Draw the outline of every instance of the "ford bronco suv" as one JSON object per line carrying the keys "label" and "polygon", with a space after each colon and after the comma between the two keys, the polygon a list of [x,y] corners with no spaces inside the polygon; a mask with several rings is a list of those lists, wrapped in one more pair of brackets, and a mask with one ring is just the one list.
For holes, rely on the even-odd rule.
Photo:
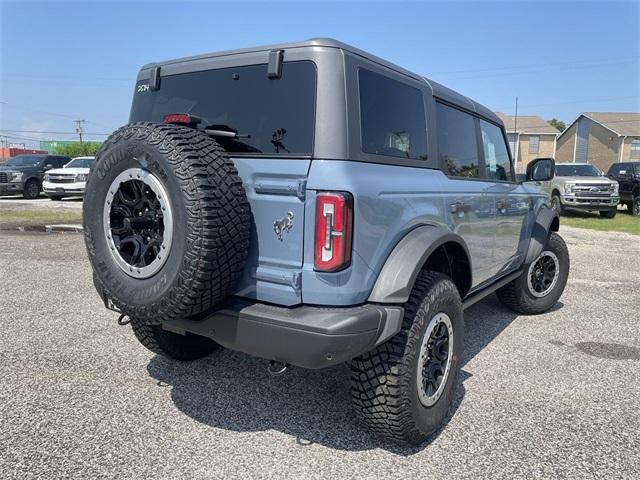
{"label": "ford bronco suv", "polygon": [[[558,232],[559,219],[537,187],[516,182],[503,124],[491,110],[441,85],[360,50],[331,39],[316,39],[303,42],[209,54],[145,65],[138,74],[129,123],[113,133],[101,147],[89,177],[84,202],[85,239],[97,289],[106,306],[121,313],[120,323],[130,322],[136,338],[151,351],[182,361],[202,358],[221,346],[267,359],[274,375],[291,365],[314,369],[350,362],[353,408],[375,434],[409,444],[420,444],[442,424],[454,397],[463,354],[463,310],[494,291],[507,307],[524,314],[537,314],[552,309],[563,292],[569,271],[569,253]],[[529,181],[547,181],[553,177],[554,160],[540,160],[541,167],[529,172]]]}
{"label": "ford bronco suv", "polygon": [[[552,209],[562,213],[567,210],[575,210],[599,212],[600,216],[607,218],[615,218],[617,211],[617,207],[620,199],[618,182],[603,175],[598,168],[591,164],[585,163],[557,163],[555,167],[555,176],[551,180],[533,182],[549,195]],[[539,163],[537,168],[544,164]]]}

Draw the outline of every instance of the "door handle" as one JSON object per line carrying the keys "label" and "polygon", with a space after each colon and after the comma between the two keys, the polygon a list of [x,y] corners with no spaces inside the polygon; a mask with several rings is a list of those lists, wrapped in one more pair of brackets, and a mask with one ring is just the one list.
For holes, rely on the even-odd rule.
{"label": "door handle", "polygon": [[450,209],[451,213],[462,213],[467,212],[471,210],[471,206],[470,205],[463,202],[458,201],[451,204],[450,205]]}

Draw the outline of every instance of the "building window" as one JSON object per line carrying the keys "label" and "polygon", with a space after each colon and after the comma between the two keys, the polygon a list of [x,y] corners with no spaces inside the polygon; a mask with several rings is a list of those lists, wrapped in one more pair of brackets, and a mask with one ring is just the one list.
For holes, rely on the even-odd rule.
{"label": "building window", "polygon": [[634,139],[631,144],[630,155],[631,158],[640,158],[640,139]]}
{"label": "building window", "polygon": [[529,153],[532,154],[538,154],[539,152],[539,143],[540,137],[538,136],[531,136],[529,140]]}

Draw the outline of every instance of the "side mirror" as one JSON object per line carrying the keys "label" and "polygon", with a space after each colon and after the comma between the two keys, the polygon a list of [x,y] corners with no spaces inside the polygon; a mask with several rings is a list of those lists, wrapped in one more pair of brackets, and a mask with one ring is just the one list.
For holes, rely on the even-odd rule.
{"label": "side mirror", "polygon": [[555,162],[553,158],[540,158],[534,160],[527,165],[526,176],[526,181],[534,181],[539,182],[552,180],[555,175]]}

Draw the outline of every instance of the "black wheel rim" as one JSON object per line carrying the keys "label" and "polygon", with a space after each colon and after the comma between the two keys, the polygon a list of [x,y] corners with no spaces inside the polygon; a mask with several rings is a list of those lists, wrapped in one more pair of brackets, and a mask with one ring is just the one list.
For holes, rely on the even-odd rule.
{"label": "black wheel rim", "polygon": [[30,182],[27,188],[28,194],[28,196],[34,198],[38,196],[39,190],[38,186],[35,182]]}
{"label": "black wheel rim", "polygon": [[105,202],[104,213],[105,232],[113,257],[121,268],[129,275],[139,278],[146,278],[156,273],[166,261],[172,238],[173,219],[165,191],[158,179],[149,172],[141,169],[129,169],[118,176],[111,185]]}
{"label": "black wheel rim", "polygon": [[417,376],[419,397],[422,404],[428,406],[435,404],[442,394],[450,371],[453,349],[453,333],[451,321],[448,315],[441,312],[434,316],[428,325],[420,351]]}
{"label": "black wheel rim", "polygon": [[556,283],[559,273],[559,262],[557,257],[553,252],[545,251],[529,266],[527,281],[530,293],[537,297],[544,297],[552,290]]}

